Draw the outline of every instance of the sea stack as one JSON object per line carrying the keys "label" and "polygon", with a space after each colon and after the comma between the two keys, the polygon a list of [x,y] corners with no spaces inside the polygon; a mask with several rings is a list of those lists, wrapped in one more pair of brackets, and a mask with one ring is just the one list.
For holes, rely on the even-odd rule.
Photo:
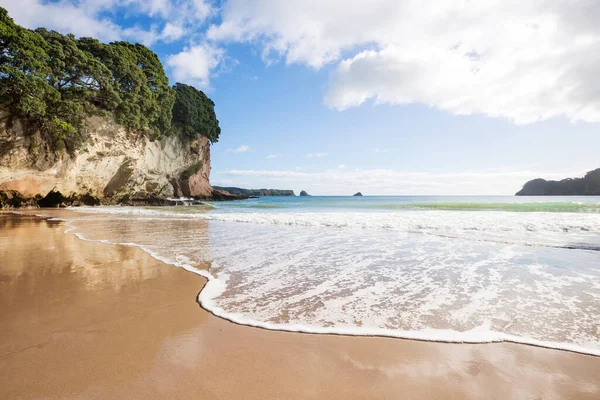
{"label": "sea stack", "polygon": [[310,196],[306,191],[302,190],[299,195],[302,196]]}
{"label": "sea stack", "polygon": [[358,192],[353,195],[355,197],[361,197],[363,196],[361,192]]}

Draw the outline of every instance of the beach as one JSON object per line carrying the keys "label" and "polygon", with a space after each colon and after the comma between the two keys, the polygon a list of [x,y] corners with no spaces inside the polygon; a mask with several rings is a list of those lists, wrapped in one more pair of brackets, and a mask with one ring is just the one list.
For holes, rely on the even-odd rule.
{"label": "beach", "polygon": [[[161,262],[135,247],[85,241],[64,232],[69,228],[63,223],[31,215],[0,214],[1,291],[0,296],[0,397],[7,399],[50,398],[194,398],[210,399],[319,398],[391,399],[396,398],[598,398],[600,394],[600,357],[512,343],[454,344],[388,338],[309,334],[273,331],[234,324],[214,316],[198,306],[197,297],[206,281],[200,276]],[[55,211],[60,216],[69,211]]]}

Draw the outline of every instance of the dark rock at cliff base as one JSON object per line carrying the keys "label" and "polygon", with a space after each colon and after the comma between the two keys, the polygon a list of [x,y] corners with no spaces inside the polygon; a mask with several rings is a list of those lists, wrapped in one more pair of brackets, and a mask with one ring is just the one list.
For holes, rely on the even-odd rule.
{"label": "dark rock at cliff base", "polygon": [[214,189],[212,192],[211,198],[208,200],[221,201],[242,200],[248,199],[250,197],[249,196],[241,194],[232,194],[228,192],[227,191]]}
{"label": "dark rock at cliff base", "polygon": [[361,197],[363,196],[361,192],[358,192],[353,195],[355,197]]}
{"label": "dark rock at cliff base", "polygon": [[65,207],[71,203],[70,199],[66,197],[59,191],[52,190],[45,196],[37,201],[38,206],[44,208],[48,208]]}
{"label": "dark rock at cliff base", "polygon": [[13,190],[0,190],[0,209],[23,208],[38,208],[37,203],[35,198],[29,198],[25,197],[17,191]]}
{"label": "dark rock at cliff base", "polygon": [[98,205],[101,203],[99,198],[90,194],[78,194],[74,193],[69,196],[65,196],[59,191],[53,190],[43,197],[34,198],[34,200],[37,204],[37,206],[44,208],[51,208],[73,206],[84,206],[82,205],[93,206]]}
{"label": "dark rock at cliff base", "polygon": [[302,196],[310,196],[306,191],[302,190],[299,195]]}
{"label": "dark rock at cliff base", "polygon": [[548,181],[540,178],[532,180],[526,183],[520,191],[515,194],[518,196],[553,196],[557,195],[561,196],[576,195],[600,195],[600,168],[592,171],[587,172],[583,178],[569,178],[558,181]]}
{"label": "dark rock at cliff base", "polygon": [[85,194],[81,195],[73,194],[70,199],[71,201],[70,206],[83,206],[81,205],[89,206],[93,206],[100,205],[101,203],[100,199],[97,197],[90,194]]}

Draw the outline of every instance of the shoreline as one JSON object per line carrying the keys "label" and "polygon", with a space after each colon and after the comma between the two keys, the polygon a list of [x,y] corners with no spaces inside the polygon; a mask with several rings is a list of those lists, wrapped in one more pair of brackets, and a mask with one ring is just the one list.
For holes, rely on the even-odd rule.
{"label": "shoreline", "polygon": [[[577,344],[570,343],[546,341],[528,337],[517,336],[495,331],[486,331],[487,339],[469,338],[482,335],[478,327],[469,331],[461,332],[450,330],[430,330],[426,333],[422,331],[400,331],[392,329],[380,328],[364,329],[315,327],[299,324],[277,324],[249,319],[239,314],[228,312],[213,304],[213,299],[219,296],[225,288],[221,287],[212,288],[210,283],[218,285],[222,283],[206,269],[199,269],[187,264],[169,260],[159,256],[144,246],[133,243],[122,243],[103,240],[88,239],[81,232],[72,232],[79,228],[72,225],[70,219],[60,219],[69,229],[65,230],[65,234],[73,234],[81,240],[121,246],[135,247],[145,252],[158,261],[187,271],[200,276],[207,280],[198,294],[196,301],[204,310],[216,317],[235,324],[272,331],[320,335],[328,335],[350,337],[363,337],[386,338],[426,342],[456,344],[487,344],[508,343],[542,348],[551,350],[564,351],[594,357],[600,357],[600,349],[589,349]],[[87,215],[84,211],[79,215]],[[91,211],[92,215],[97,214]]]}
{"label": "shoreline", "polygon": [[[236,398],[231,385],[242,398],[303,398],[307,397],[392,398],[402,389],[410,397],[482,397],[522,394],[527,396],[595,398],[600,392],[600,358],[575,353],[510,343],[458,344],[381,337],[299,333],[275,331],[231,323],[194,304],[204,287],[204,279],[189,279],[192,275],[157,260],[138,248],[110,245],[80,239],[74,235],[65,235],[68,225],[55,221],[31,222],[32,217],[0,215],[0,219],[13,219],[11,228],[0,230],[5,243],[0,245],[11,261],[0,271],[4,277],[0,315],[9,327],[1,330],[2,339],[0,367],[4,377],[4,389],[22,389],[7,393],[24,398],[35,397],[34,389],[44,380],[47,391],[63,398],[67,389],[77,386],[70,378],[76,372],[50,369],[54,361],[92,368],[105,383],[91,394],[89,385],[76,397],[113,397],[124,394],[142,397],[137,380],[116,376],[111,369],[97,370],[93,365],[103,360],[104,365],[114,365],[118,372],[137,364],[136,370],[144,369],[141,360],[152,361],[165,374],[165,366],[176,369],[179,374],[169,373],[168,379],[155,371],[145,371],[159,382],[171,379],[168,391],[159,391],[156,387],[144,395],[163,398],[165,394],[196,395],[211,385],[212,398]],[[102,301],[114,301],[131,310],[125,316],[120,308],[86,310],[85,304],[101,307],[96,286],[81,288],[82,281],[74,281],[66,293],[77,292],[77,300],[41,296],[36,292],[43,287],[49,290],[72,279],[78,265],[87,263],[102,286]],[[9,265],[19,265],[25,269],[42,267],[34,254],[45,246],[54,248],[52,255],[71,266],[59,273],[36,274],[33,269],[22,275],[3,270]],[[183,338],[195,342],[209,339],[199,345],[205,350],[188,356],[179,353],[186,345],[180,346],[165,359],[149,345],[136,348],[136,342],[162,343]],[[111,329],[100,330],[100,337],[80,337],[72,333],[85,329],[87,321],[96,318],[110,322]],[[135,321],[147,311],[142,299],[156,306],[154,311],[169,310],[161,319],[147,318],[143,330]],[[34,323],[36,318],[57,312],[57,303],[60,307],[52,329]],[[49,341],[23,341],[17,333],[36,336],[36,330],[48,330]],[[24,293],[11,286],[24,276],[38,283]],[[63,350],[94,346],[96,358]],[[168,360],[174,357],[187,359],[183,364],[171,365]],[[316,383],[323,391],[302,391]],[[57,382],[51,383],[48,376],[33,378],[42,370]],[[40,309],[28,309],[23,304],[35,302]],[[130,284],[131,290],[111,290],[111,285],[123,288]],[[136,290],[150,284],[152,291]],[[130,353],[125,363],[119,354]],[[166,298],[157,301],[153,296],[157,293]],[[97,274],[108,274],[105,280],[98,278]],[[174,328],[166,334],[160,331],[170,327]],[[282,359],[286,368],[276,366]],[[274,379],[264,380],[264,373]],[[105,267],[95,269],[100,262]],[[9,233],[17,233],[15,240]],[[45,245],[36,247],[37,241]]]}

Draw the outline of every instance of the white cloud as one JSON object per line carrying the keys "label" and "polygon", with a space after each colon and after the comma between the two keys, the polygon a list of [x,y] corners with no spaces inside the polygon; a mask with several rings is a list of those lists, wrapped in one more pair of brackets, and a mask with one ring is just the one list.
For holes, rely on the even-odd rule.
{"label": "white cloud", "polygon": [[441,173],[410,171],[399,171],[387,169],[353,170],[345,168],[313,172],[282,170],[232,170],[213,174],[216,182],[225,179],[235,182],[243,182],[248,185],[259,187],[290,187],[303,188],[313,194],[332,195],[349,195],[359,191],[373,195],[456,195],[479,194],[483,195],[500,194],[512,195],[519,190],[526,181],[539,177],[547,179],[562,179],[566,177],[582,176],[585,171],[548,172],[524,170],[490,170],[474,172],[470,171],[449,173]]}
{"label": "white cloud", "polygon": [[185,29],[179,25],[175,25],[169,22],[167,22],[163,28],[160,36],[163,40],[168,41],[174,41],[180,39],[185,33]]}
{"label": "white cloud", "polygon": [[309,158],[321,158],[326,156],[329,154],[326,152],[317,152],[315,153],[309,153],[305,155]]}
{"label": "white cloud", "polygon": [[213,8],[209,2],[205,0],[192,0],[191,5],[191,10],[196,20],[203,21],[213,14],[215,10]]}
{"label": "white cloud", "polygon": [[273,154],[271,154],[266,157],[268,159],[273,159],[281,157],[281,154],[277,153]]}
{"label": "white cloud", "polygon": [[14,19],[16,23],[31,29],[40,27],[44,27],[67,33],[73,33],[78,36],[92,36],[107,41],[119,39],[124,36],[122,29],[107,18],[99,17],[97,9],[92,9],[81,4],[77,5],[68,2],[50,3],[46,3],[40,0],[23,0],[17,2],[13,0],[0,0],[0,5],[8,10],[9,15]]}
{"label": "white cloud", "polygon": [[346,168],[346,165],[342,164],[339,164],[338,167],[339,169],[343,169]]}
{"label": "white cloud", "polygon": [[406,0],[372,0],[367,5],[362,0],[254,0],[227,0],[222,7],[221,23],[210,28],[206,36],[213,41],[229,40],[255,43],[261,46],[265,60],[281,57],[289,64],[298,62],[317,69],[329,63],[337,63],[325,99],[326,105],[340,110],[359,105],[371,99],[378,103],[404,104],[419,103],[460,115],[480,114],[507,118],[517,123],[528,123],[562,115],[574,121],[600,122],[600,23],[600,2],[587,0],[531,0],[526,2],[514,0],[493,0],[478,2],[443,0],[428,4]]}
{"label": "white cloud", "polygon": [[246,145],[242,145],[234,149],[230,148],[226,150],[226,152],[241,153],[242,153],[246,152],[250,150],[250,147]]}
{"label": "white cloud", "polygon": [[[123,40],[138,41],[150,46],[155,42],[160,40],[168,42],[181,38],[186,31],[186,27],[197,28],[210,16],[214,14],[214,10],[208,1],[202,0],[183,0],[179,1],[165,0],[63,0],[55,2],[40,0],[0,0],[0,6],[5,7],[16,23],[31,29],[43,27],[65,33],[72,33],[77,36],[90,36],[105,41]],[[115,22],[115,15],[124,15],[131,16],[145,16],[151,19],[148,23],[149,27],[143,27],[139,25],[123,26]]]}
{"label": "white cloud", "polygon": [[220,48],[214,47],[205,43],[189,47],[177,54],[171,55],[167,57],[166,65],[171,68],[175,80],[180,82],[203,87],[209,86],[211,74],[221,61],[223,59],[225,51]]}

